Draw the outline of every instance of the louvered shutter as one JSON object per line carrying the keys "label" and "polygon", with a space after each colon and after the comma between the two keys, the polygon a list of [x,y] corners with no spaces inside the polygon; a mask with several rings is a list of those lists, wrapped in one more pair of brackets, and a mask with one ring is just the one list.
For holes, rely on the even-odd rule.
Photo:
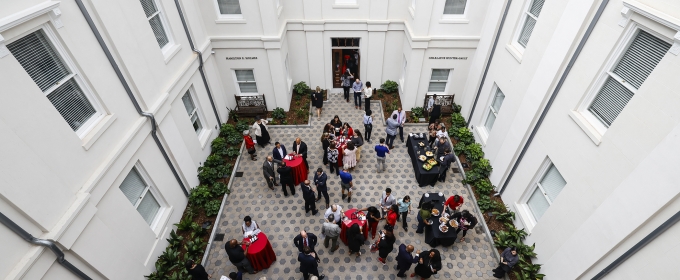
{"label": "louvered shutter", "polygon": [[496,94],[493,101],[492,106],[496,113],[498,113],[501,107],[504,100],[505,96],[500,89],[497,89]]}
{"label": "louvered shutter", "polygon": [[444,14],[464,14],[467,0],[446,0],[444,10]]}
{"label": "louvered shutter", "polygon": [[536,24],[538,18],[542,9],[545,0],[534,0],[531,4],[527,13],[526,18],[518,39],[518,43],[524,47],[526,47]]}
{"label": "louvered shutter", "polygon": [[618,75],[625,81],[637,89],[639,88],[670,48],[671,44],[644,31],[640,30],[637,36],[632,42],[612,72]]}
{"label": "louvered shutter", "polygon": [[432,71],[431,80],[429,84],[428,91],[429,92],[444,92],[446,87],[447,82],[450,70],[451,69],[433,69]]}
{"label": "louvered shutter", "polygon": [[142,194],[147,186],[138,172],[136,168],[132,168],[129,173],[120,185],[120,189],[125,195],[132,204],[133,206],[136,205]]}
{"label": "louvered shutter", "polygon": [[141,3],[146,16],[148,18],[159,10],[157,8],[154,1],[155,0],[140,0],[140,4]]}
{"label": "louvered shutter", "polygon": [[257,89],[254,76],[253,70],[235,70],[236,75],[240,90],[241,93],[258,93]]}
{"label": "louvered shutter", "polygon": [[557,169],[553,164],[548,170],[544,176],[540,183],[544,190],[547,197],[548,197],[552,203],[558,195],[566,184],[566,182]]}
{"label": "louvered shutter", "polygon": [[527,202],[527,204],[534,216],[537,222],[547,210],[550,206],[550,205],[543,194],[539,188],[535,188],[534,192],[532,194]]}
{"label": "louvered shutter", "polygon": [[154,34],[156,40],[160,47],[162,48],[169,43],[169,39],[165,30],[162,22],[160,17],[160,13],[156,5],[154,0],[140,0],[140,2]]}
{"label": "louvered shutter", "polygon": [[540,14],[545,1],[543,0],[534,0],[531,5],[529,9],[529,13],[533,15],[537,18],[538,18]]}
{"label": "louvered shutter", "polygon": [[610,126],[620,113],[633,96],[633,92],[611,77],[608,77],[606,82],[600,90],[590,106],[588,110],[597,117],[608,127]]}
{"label": "louvered shutter", "polygon": [[73,78],[71,78],[65,82],[49,94],[47,97],[73,130],[75,131],[79,128],[90,118],[96,113],[96,111]]}
{"label": "louvered shutter", "polygon": [[241,14],[241,10],[239,2],[239,0],[218,0],[218,6],[221,14]]}
{"label": "louvered shutter", "polygon": [[147,192],[137,208],[137,210],[147,223],[147,224],[151,225],[156,215],[160,209],[160,205],[150,192]]}

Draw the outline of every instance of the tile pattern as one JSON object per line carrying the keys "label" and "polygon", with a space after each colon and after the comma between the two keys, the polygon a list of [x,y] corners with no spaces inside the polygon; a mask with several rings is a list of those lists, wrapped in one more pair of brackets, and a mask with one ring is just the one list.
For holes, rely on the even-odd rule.
{"label": "tile pattern", "polygon": [[[297,251],[291,240],[303,229],[319,236],[323,219],[322,212],[314,216],[304,213],[304,203],[299,185],[295,196],[284,197],[279,187],[275,187],[275,191],[268,189],[261,170],[262,162],[271,152],[272,144],[263,149],[257,146],[258,161],[251,161],[247,154],[242,156],[238,170],[244,172],[244,177],[233,178],[232,191],[224,207],[216,233],[225,233],[225,241],[212,243],[205,266],[215,279],[237,269],[228,261],[223,245],[232,238],[241,239],[240,225],[244,216],[250,215],[268,236],[278,259],[270,268],[255,275],[244,275],[244,279],[258,279],[264,275],[269,279],[302,279],[297,260]],[[366,143],[363,147],[360,160],[353,174],[355,186],[352,202],[341,201],[340,179],[336,176],[329,174],[328,186],[331,203],[341,205],[344,209],[361,208],[377,204],[383,189],[390,187],[398,198],[410,194],[415,207],[424,192],[443,192],[447,197],[457,193],[465,198],[463,209],[473,210],[474,205],[470,202],[469,193],[461,183],[461,176],[450,171],[447,181],[433,187],[418,187],[406,148],[397,137],[394,149],[387,159],[388,169],[386,173],[376,173],[376,161],[373,147],[385,134],[382,122],[375,120],[372,139],[373,144]],[[417,222],[412,211],[407,219],[410,228],[406,233],[400,226],[394,230],[397,240],[394,251],[387,257],[387,265],[379,264],[377,253],[368,252],[369,246],[364,246],[361,257],[349,256],[346,245],[341,244],[339,250],[333,253],[324,248],[321,239],[316,247],[321,260],[319,270],[330,279],[396,279],[396,253],[400,244],[412,244],[419,250],[429,250],[423,235],[415,233]],[[442,254],[443,269],[432,278],[492,279],[492,270],[498,264],[493,254],[493,244],[479,226],[467,233],[466,242],[457,242],[451,247],[436,247]],[[362,119],[363,111],[355,109],[352,103],[346,103],[339,94],[331,94],[331,100],[325,102],[321,122],[312,117],[312,127],[270,127],[272,142],[279,141],[291,149],[294,139],[299,136],[307,143],[309,151],[308,161],[312,170],[322,167],[320,135],[323,125],[331,120],[334,115],[339,115],[341,120],[363,131]],[[404,134],[427,131],[425,126],[404,126]],[[376,120],[381,116],[380,104],[373,101],[371,105]],[[325,207],[323,198],[316,204],[319,209]]]}

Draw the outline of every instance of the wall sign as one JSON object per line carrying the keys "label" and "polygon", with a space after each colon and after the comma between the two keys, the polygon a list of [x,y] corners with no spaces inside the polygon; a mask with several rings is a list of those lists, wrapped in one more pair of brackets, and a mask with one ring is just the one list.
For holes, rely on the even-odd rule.
{"label": "wall sign", "polygon": [[255,60],[258,58],[256,57],[226,57],[227,60]]}
{"label": "wall sign", "polygon": [[469,58],[467,57],[429,57],[429,59],[442,60],[466,60]]}

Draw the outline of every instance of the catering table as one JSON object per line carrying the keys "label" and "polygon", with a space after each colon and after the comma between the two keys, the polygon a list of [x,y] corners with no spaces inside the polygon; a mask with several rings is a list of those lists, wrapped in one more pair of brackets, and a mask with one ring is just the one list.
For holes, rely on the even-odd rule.
{"label": "catering table", "polygon": [[[259,240],[257,240],[251,244],[246,257],[247,257],[251,264],[254,270],[260,271],[264,269],[269,268],[276,260],[276,255],[267,237],[264,233],[260,232],[257,236]],[[243,242],[248,241],[248,239],[244,237]],[[242,244],[242,247],[245,251],[246,246]]]}
{"label": "catering table", "polygon": [[450,227],[449,224],[449,229],[446,233],[442,232],[439,228],[440,223],[439,219],[443,213],[444,203],[446,201],[446,197],[437,193],[426,193],[421,197],[420,204],[427,202],[434,202],[434,209],[439,210],[440,214],[439,216],[433,216],[429,219],[432,221],[432,225],[425,227],[425,242],[431,246],[431,247],[435,247],[439,245],[445,246],[449,246],[453,245],[455,241],[457,236],[456,232],[456,228]]}
{"label": "catering table", "polygon": [[347,230],[354,224],[358,224],[362,229],[365,239],[368,239],[368,220],[360,220],[357,218],[352,219],[353,214],[357,213],[357,209],[350,209],[344,212],[345,216],[349,219],[341,222],[341,230],[340,237],[343,242],[348,245],[346,234]]}
{"label": "catering table", "polygon": [[285,164],[292,169],[291,171],[294,183],[296,186],[300,184],[308,178],[308,170],[304,164],[303,159],[302,157],[295,157],[291,160],[288,160],[284,158],[283,161],[287,163]]}
{"label": "catering table", "polygon": [[[411,159],[415,174],[416,179],[419,185],[420,186],[435,185],[439,176],[439,171],[440,165],[438,164],[428,171],[421,166],[425,163],[417,159],[419,155],[425,155],[427,147],[428,142],[426,138],[418,139],[414,138],[414,136],[409,135],[407,142],[407,147],[408,153]],[[425,147],[421,147],[417,144],[420,142],[424,142],[426,145]]]}

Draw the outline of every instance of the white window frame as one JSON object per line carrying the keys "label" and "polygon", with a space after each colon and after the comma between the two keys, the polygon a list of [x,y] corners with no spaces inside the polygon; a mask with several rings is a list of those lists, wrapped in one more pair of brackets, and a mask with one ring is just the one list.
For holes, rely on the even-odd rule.
{"label": "white window frame", "polygon": [[[190,86],[180,98],[181,99],[188,94],[194,106],[194,112],[191,114],[189,114],[189,120],[193,129],[193,122],[191,122],[192,117],[195,115],[201,125],[201,129],[198,131],[196,131],[198,138],[203,138],[202,136],[208,129],[206,125],[205,119],[196,95],[194,87]],[[182,100],[182,105],[184,105],[183,102]]]}
{"label": "white window frame", "polygon": [[[493,106],[496,97],[496,93],[500,91],[504,97],[504,101],[506,96],[504,92],[499,88],[497,84],[494,83],[490,94],[489,99],[486,107],[488,109],[484,111],[484,114],[479,125],[478,124],[476,129],[481,136],[482,144],[485,146],[488,138],[490,134],[490,130],[486,127],[486,123],[488,119],[489,112],[493,112],[496,117],[496,121],[498,120],[498,116],[499,112],[496,112],[492,106]],[[494,123],[495,126],[495,120]],[[501,106],[502,108],[502,103]]]}
{"label": "white window frame", "polygon": [[[243,14],[243,7],[240,3],[241,0],[239,0],[239,6],[241,10],[241,14],[222,14],[220,11],[218,0],[212,0],[216,12],[217,18],[216,23],[245,23],[244,17]],[[283,7],[280,4],[279,6],[277,1],[277,8]]]}
{"label": "white window frame", "polygon": [[[168,21],[165,15],[165,13],[160,1],[156,0],[152,0],[156,6],[157,10],[155,13],[146,18],[148,24],[150,19],[157,15],[158,15],[162,25],[165,33],[167,37],[168,43],[164,46],[160,48],[165,58],[166,62],[180,50],[175,42],[173,34]],[[143,6],[142,8],[142,12],[144,12]],[[150,23],[148,28],[151,28]],[[154,42],[155,40],[155,33],[154,35]],[[153,35],[153,29],[152,32]]]}
{"label": "white window frame", "polygon": [[[465,4],[464,12],[461,14],[444,14],[444,8],[446,7],[446,3],[445,2],[443,8],[442,13],[442,21],[439,22],[442,23],[449,23],[447,20],[457,20],[466,19],[470,2],[475,1],[473,0],[467,0]],[[468,22],[467,20],[463,22],[455,22],[451,21],[450,23],[467,23]]]}
{"label": "white window frame", "polygon": [[[428,82],[427,87],[428,85],[427,93],[430,94],[448,95],[450,83],[451,76],[454,69],[452,68],[431,68],[430,76]],[[445,88],[443,92],[431,92],[429,91],[429,87],[431,82],[441,82],[444,80],[431,80],[432,78],[432,72],[435,70],[449,70],[447,79],[446,80],[446,84]]]}
{"label": "white window frame", "polygon": [[[529,10],[534,0],[527,0],[524,4],[521,15],[519,18],[516,29],[512,38],[512,42],[505,47],[513,56],[517,60],[521,63],[523,54],[526,48],[520,44],[518,41],[524,27],[527,17],[533,17],[536,21],[536,26],[538,26],[538,18],[537,18],[530,14]],[[532,30],[532,36],[534,34]],[[542,12],[543,7],[540,12]]]}
{"label": "white window frame", "polygon": [[[133,167],[128,170],[122,177],[120,184],[117,184],[120,192],[120,187],[123,181],[134,168],[147,186],[145,188],[136,204],[137,205],[131,205],[143,221],[144,219],[137,210],[137,208],[146,194],[150,193],[158,203],[160,207],[153,220],[149,226],[151,230],[155,232],[157,236],[161,233],[162,226],[161,225],[161,221],[168,218],[171,208],[163,197],[151,178],[140,162],[136,162]],[[124,198],[126,196],[123,194]]]}
{"label": "white window frame", "polygon": [[[101,103],[88,83],[84,81],[83,76],[74,62],[64,47],[61,43],[53,29],[47,24],[43,24],[27,31],[6,42],[6,44],[9,44],[39,30],[42,30],[50,44],[59,57],[71,73],[56,84],[43,92],[45,98],[62,84],[72,78],[80,88],[87,99],[95,110],[97,112],[93,115],[75,131],[76,135],[81,139],[84,139],[100,122],[107,114]],[[59,112],[56,113],[63,118]]]}
{"label": "white window frame", "polygon": [[[534,177],[531,181],[525,192],[521,197],[519,203],[515,203],[515,206],[518,211],[519,216],[527,231],[530,233],[537,224],[538,222],[535,217],[528,204],[529,199],[537,188],[539,187],[549,205],[548,210],[554,202],[548,197],[540,184],[540,182],[554,164],[547,156],[546,158],[540,166]],[[564,175],[555,167],[560,175],[564,180]],[[568,181],[562,189],[563,191],[568,185]]]}
{"label": "white window frame", "polygon": [[249,70],[253,72],[254,81],[253,81],[256,85],[257,88],[257,78],[255,72],[253,68],[233,68],[232,71],[233,77],[235,84],[237,95],[242,96],[253,96],[260,95],[259,90],[259,86],[258,88],[258,92],[254,93],[242,93],[240,89],[239,83],[240,83],[237,78],[236,73],[237,70]]}
{"label": "white window frame", "polygon": [[[588,110],[590,106],[609,77],[611,77],[620,82],[622,79],[617,75],[612,73],[613,69],[626,52],[640,29],[658,38],[673,44],[672,40],[660,33],[645,26],[633,23],[624,32],[622,37],[612,53],[605,63],[600,74],[588,90],[587,93],[579,104],[575,111],[571,111],[569,115],[586,133],[596,145],[600,144],[603,135],[607,132],[608,128],[601,120]],[[621,83],[634,94],[630,102],[637,96],[637,89],[627,83]]]}
{"label": "white window frame", "polygon": [[356,0],[334,0],[334,5],[339,5],[337,6],[344,5],[358,5],[358,1]]}

